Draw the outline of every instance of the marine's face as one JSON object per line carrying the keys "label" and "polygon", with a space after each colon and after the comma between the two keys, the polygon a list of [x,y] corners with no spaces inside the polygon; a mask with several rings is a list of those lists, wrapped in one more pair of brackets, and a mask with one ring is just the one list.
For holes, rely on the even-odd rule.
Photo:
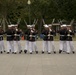
{"label": "marine's face", "polygon": [[67,30],[70,30],[70,27],[67,27]]}
{"label": "marine's face", "polygon": [[30,30],[32,30],[32,27],[30,27]]}
{"label": "marine's face", "polygon": [[51,26],[48,27],[51,29]]}
{"label": "marine's face", "polygon": [[48,30],[50,28],[46,27],[45,26],[45,30]]}
{"label": "marine's face", "polygon": [[17,29],[17,27],[14,28]]}
{"label": "marine's face", "polygon": [[64,29],[62,26],[61,29]]}
{"label": "marine's face", "polygon": [[8,29],[11,29],[11,27],[8,27]]}
{"label": "marine's face", "polygon": [[67,29],[67,27],[63,27],[63,29]]}

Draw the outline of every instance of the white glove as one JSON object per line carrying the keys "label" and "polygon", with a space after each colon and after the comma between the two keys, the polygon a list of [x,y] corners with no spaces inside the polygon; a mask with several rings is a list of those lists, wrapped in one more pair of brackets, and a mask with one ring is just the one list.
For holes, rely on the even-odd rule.
{"label": "white glove", "polygon": [[18,31],[18,29],[15,30]]}
{"label": "white glove", "polygon": [[47,35],[50,36],[50,34]]}
{"label": "white glove", "polygon": [[72,32],[70,29],[69,32]]}
{"label": "white glove", "polygon": [[18,34],[13,34],[16,36]]}
{"label": "white glove", "polygon": [[32,37],[32,35],[29,36]]}

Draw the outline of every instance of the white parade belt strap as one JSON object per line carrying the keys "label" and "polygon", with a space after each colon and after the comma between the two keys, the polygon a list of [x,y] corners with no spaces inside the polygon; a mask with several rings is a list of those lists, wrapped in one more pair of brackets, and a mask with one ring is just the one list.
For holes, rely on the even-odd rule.
{"label": "white parade belt strap", "polygon": [[46,36],[54,36],[52,35],[43,35]]}
{"label": "white parade belt strap", "polygon": [[13,36],[11,35],[6,35],[9,36]]}
{"label": "white parade belt strap", "polygon": [[0,37],[3,37],[3,35],[0,35]]}
{"label": "white parade belt strap", "polygon": [[15,34],[15,36],[21,36],[16,34]]}
{"label": "white parade belt strap", "polygon": [[71,37],[73,36],[70,35],[66,35]]}
{"label": "white parade belt strap", "polygon": [[59,35],[62,36],[66,36],[64,35]]}
{"label": "white parade belt strap", "polygon": [[50,36],[54,36],[52,35],[47,35]]}
{"label": "white parade belt strap", "polygon": [[28,36],[31,37],[35,37],[37,36],[31,35]]}

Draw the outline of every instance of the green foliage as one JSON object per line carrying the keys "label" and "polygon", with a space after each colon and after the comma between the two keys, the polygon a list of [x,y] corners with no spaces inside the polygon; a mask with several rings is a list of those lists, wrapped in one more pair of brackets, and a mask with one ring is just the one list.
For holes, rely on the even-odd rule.
{"label": "green foliage", "polygon": [[30,15],[32,23],[33,23],[34,18],[35,19],[39,19],[38,23],[39,21],[40,23],[37,24],[41,24],[41,20],[43,18],[45,19],[46,23],[51,23],[53,18],[60,19],[65,19],[67,20],[76,19],[76,15],[75,17],[76,13],[76,0],[31,0],[31,5],[29,5],[27,4],[27,0],[0,0],[0,18],[4,18],[8,20],[9,18],[12,23],[17,23],[18,18],[21,18],[21,20],[20,24],[23,29],[25,25],[25,24],[23,20],[25,19],[29,25],[29,6],[30,8],[30,13],[31,11]]}

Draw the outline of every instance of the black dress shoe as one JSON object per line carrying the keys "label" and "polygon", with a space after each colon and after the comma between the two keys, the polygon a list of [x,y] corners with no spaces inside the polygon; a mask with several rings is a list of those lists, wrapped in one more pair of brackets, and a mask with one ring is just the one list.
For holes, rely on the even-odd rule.
{"label": "black dress shoe", "polygon": [[6,53],[9,54],[9,52]]}
{"label": "black dress shoe", "polygon": [[1,51],[0,53],[2,54],[4,52]]}
{"label": "black dress shoe", "polygon": [[69,53],[67,52],[67,54],[71,54]]}
{"label": "black dress shoe", "polygon": [[75,54],[75,51],[72,51],[73,54]]}
{"label": "black dress shoe", "polygon": [[25,55],[27,52],[27,50],[24,50]]}
{"label": "black dress shoe", "polygon": [[38,54],[38,51],[36,51],[36,54]]}
{"label": "black dress shoe", "polygon": [[20,55],[22,53],[22,49],[19,53]]}
{"label": "black dress shoe", "polygon": [[54,54],[56,54],[56,51],[54,51]]}
{"label": "black dress shoe", "polygon": [[23,50],[19,51],[22,52],[22,51]]}
{"label": "black dress shoe", "polygon": [[32,54],[32,52],[29,53]]}
{"label": "black dress shoe", "polygon": [[5,49],[4,52],[6,52]]}
{"label": "black dress shoe", "polygon": [[65,52],[67,51],[62,51]]}
{"label": "black dress shoe", "polygon": [[51,54],[49,51],[48,54]]}
{"label": "black dress shoe", "polygon": [[44,54],[44,51],[42,51],[42,54]]}
{"label": "black dress shoe", "polygon": [[62,50],[59,50],[59,54],[61,54]]}
{"label": "black dress shoe", "polygon": [[21,54],[21,52],[18,53]]}
{"label": "black dress shoe", "polygon": [[17,54],[15,51],[14,54]]}

